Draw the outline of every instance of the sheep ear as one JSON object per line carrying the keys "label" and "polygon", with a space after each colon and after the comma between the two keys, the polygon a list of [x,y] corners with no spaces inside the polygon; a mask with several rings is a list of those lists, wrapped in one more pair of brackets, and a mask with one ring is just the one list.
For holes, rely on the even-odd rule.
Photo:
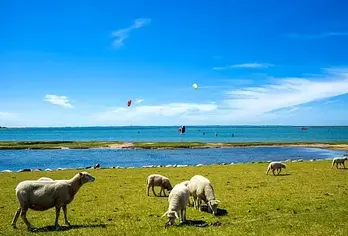
{"label": "sheep ear", "polygon": [[168,211],[164,213],[161,217],[167,216],[165,215],[169,212]]}
{"label": "sheep ear", "polygon": [[178,213],[176,212],[174,212],[176,218],[179,218]]}
{"label": "sheep ear", "polygon": [[220,200],[216,200],[217,204],[218,203],[222,202]]}
{"label": "sheep ear", "polygon": [[80,171],[79,175],[82,176],[82,173]]}

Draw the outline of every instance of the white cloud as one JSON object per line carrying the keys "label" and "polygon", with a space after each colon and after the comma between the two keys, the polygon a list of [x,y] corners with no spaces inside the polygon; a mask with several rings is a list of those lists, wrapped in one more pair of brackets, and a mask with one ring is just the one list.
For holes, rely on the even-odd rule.
{"label": "white cloud", "polygon": [[337,36],[348,36],[348,32],[322,32],[324,33],[312,34],[300,34],[296,33],[288,34],[286,36],[291,38],[300,39],[306,39],[304,40],[314,39],[325,38]]}
{"label": "white cloud", "polygon": [[128,38],[131,31],[145,26],[151,23],[151,19],[145,18],[138,18],[140,19],[136,19],[133,24],[129,27],[122,29],[117,30],[113,32],[112,31],[112,36],[116,38],[114,39],[113,43],[113,46],[118,47],[119,47],[123,46],[124,40]]}
{"label": "white cloud", "polygon": [[168,104],[156,105],[138,106],[126,108],[127,107],[119,107],[99,114],[95,117],[100,121],[112,121],[116,122],[129,121],[131,120],[136,121],[143,121],[141,120],[149,121],[153,118],[164,117],[173,117],[185,115],[200,114],[213,111],[217,109],[217,105],[212,103],[203,104],[191,103],[170,103]]}
{"label": "white cloud", "polygon": [[46,94],[48,95],[45,95],[45,101],[49,102],[53,104],[68,108],[73,108],[73,106],[71,105],[67,96],[50,95]]}
{"label": "white cloud", "polygon": [[7,112],[1,112],[0,110],[0,119],[5,119],[3,120],[8,119],[10,119],[15,117],[17,116],[13,113]]}
{"label": "white cloud", "polygon": [[[313,108],[308,105],[312,102],[321,101],[324,103],[327,99],[348,93],[348,70],[332,71],[328,70],[329,73],[317,77],[291,78],[271,78],[267,83],[256,86],[247,86],[242,88],[225,91],[223,99],[207,103],[171,103],[159,105],[136,106],[128,108],[124,107],[119,107],[99,114],[95,117],[100,123],[117,124],[121,124],[125,125],[130,124],[157,125],[161,124],[168,125],[180,123],[197,125],[202,124],[206,125],[213,124],[273,124],[278,122],[281,117],[285,118],[291,114],[297,117],[303,112]],[[311,120],[316,121],[315,116]]]}
{"label": "white cloud", "polygon": [[139,104],[143,102],[144,100],[145,99],[141,99],[137,98],[138,99],[135,99],[134,103],[137,104]]}
{"label": "white cloud", "polygon": [[255,68],[267,68],[275,65],[271,64],[265,63],[245,63],[243,64],[238,64],[225,66],[219,67],[213,67],[214,70],[224,70],[238,68],[257,69]]}
{"label": "white cloud", "polygon": [[336,96],[348,93],[348,80],[347,75],[341,75],[341,77],[334,80],[324,81],[311,80],[300,78],[296,78],[280,79],[278,83],[274,84],[257,87],[252,87],[226,92],[227,98],[225,101],[231,110],[236,110],[241,114],[260,115],[279,109],[297,106],[311,102]]}

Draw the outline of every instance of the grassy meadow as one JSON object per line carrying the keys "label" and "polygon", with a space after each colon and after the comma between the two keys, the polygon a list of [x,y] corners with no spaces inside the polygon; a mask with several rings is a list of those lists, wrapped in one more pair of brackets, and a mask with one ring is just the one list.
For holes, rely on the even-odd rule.
{"label": "grassy meadow", "polygon": [[[87,170],[97,178],[95,182],[84,185],[77,194],[74,201],[68,206],[68,217],[72,225],[71,229],[65,226],[59,231],[53,230],[55,215],[54,208],[44,212],[37,212],[29,210],[27,216],[33,226],[40,228],[38,235],[176,235],[180,234],[191,235],[348,235],[348,170],[331,168],[331,161],[319,161],[317,162],[305,162],[287,163],[287,168],[280,176],[266,175],[267,163],[257,164],[217,165],[197,167],[171,168],[111,169]],[[146,196],[146,177],[153,173],[159,173],[169,177],[173,185],[182,181],[187,180],[197,173],[209,178],[213,184],[217,199],[221,200],[219,208],[227,210],[227,215],[214,217],[211,213],[195,211],[191,206],[187,210],[187,220],[205,221],[208,225],[204,228],[193,225],[178,225],[178,219],[176,225],[165,229],[166,218],[161,218],[168,206],[167,197],[154,197],[150,189],[150,197]],[[8,236],[27,235],[36,234],[28,232],[21,218],[17,222],[18,229],[13,229],[10,224],[18,204],[15,195],[15,187],[20,181],[28,179],[37,179],[44,176],[56,179],[67,179],[78,173],[77,169],[64,171],[46,172],[0,173],[0,234]],[[63,213],[61,212],[60,223],[63,227]],[[222,224],[217,227],[216,222]]]}

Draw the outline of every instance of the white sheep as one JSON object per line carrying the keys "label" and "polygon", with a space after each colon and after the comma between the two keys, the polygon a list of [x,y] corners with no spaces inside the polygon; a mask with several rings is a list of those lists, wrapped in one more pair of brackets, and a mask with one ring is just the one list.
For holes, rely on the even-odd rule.
{"label": "white sheep", "polygon": [[[186,186],[187,188],[190,181],[188,180],[186,181],[184,181],[178,184],[182,184]],[[191,206],[191,204],[190,200],[188,200],[188,204],[186,205]],[[191,194],[190,195],[191,197]]]}
{"label": "white sheep", "polygon": [[345,163],[346,160],[348,160],[348,157],[335,157],[337,158],[333,158],[332,165],[331,169],[332,167],[333,169],[333,167],[336,163],[336,168],[338,168],[338,165],[343,165],[344,169],[346,168],[344,163]]}
{"label": "white sheep", "polygon": [[193,198],[193,203],[194,207],[200,211],[201,211],[201,200],[203,200],[208,206],[208,207],[213,213],[215,216],[217,213],[217,208],[218,204],[220,201],[215,198],[215,195],[213,187],[210,181],[206,178],[200,175],[194,175],[190,180],[188,184],[188,187],[190,194]]}
{"label": "white sheep", "polygon": [[189,192],[188,187],[183,184],[176,184],[170,193],[168,198],[168,202],[169,204],[168,209],[162,216],[162,217],[167,216],[168,218],[168,222],[164,225],[167,226],[174,225],[176,217],[180,219],[180,223],[184,223],[186,220],[186,209],[187,203],[189,199]]}
{"label": "white sheep", "polygon": [[49,209],[55,207],[56,211],[55,226],[57,230],[59,227],[58,220],[60,213],[60,209],[63,208],[65,224],[70,225],[70,223],[67,218],[67,205],[73,201],[74,197],[82,185],[86,183],[95,181],[95,177],[86,172],[80,172],[69,180],[40,181],[36,180],[27,180],[19,183],[16,188],[16,195],[20,205],[15,214],[11,225],[16,229],[16,223],[20,214],[29,231],[35,230],[29,222],[26,216],[28,209],[39,211],[44,211]]}
{"label": "white sheep", "polygon": [[169,191],[169,193],[172,189],[172,186],[169,179],[166,177],[162,175],[156,174],[152,174],[147,177],[147,196],[149,196],[149,190],[151,186],[152,190],[152,191],[155,196],[157,196],[154,190],[155,185],[156,186],[160,186],[161,188],[160,192],[160,196],[162,196],[162,190],[164,194],[164,196],[166,196],[165,189]]}
{"label": "white sheep", "polygon": [[271,162],[268,166],[266,173],[267,176],[268,174],[271,169],[274,176],[275,174],[275,170],[277,170],[277,174],[279,175],[282,169],[282,168],[286,169],[286,165],[280,162]]}
{"label": "white sheep", "polygon": [[53,181],[53,179],[46,177],[42,177],[37,180],[39,181]]}

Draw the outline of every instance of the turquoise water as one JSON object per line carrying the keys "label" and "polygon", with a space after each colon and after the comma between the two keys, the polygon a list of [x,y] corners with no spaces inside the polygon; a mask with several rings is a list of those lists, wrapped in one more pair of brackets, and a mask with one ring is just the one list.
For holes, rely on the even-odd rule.
{"label": "turquoise water", "polygon": [[197,126],[187,126],[186,133],[182,136],[178,131],[178,127],[134,127],[109,127],[57,128],[22,128],[0,129],[0,140],[81,140],[91,140],[134,141],[191,141],[214,142],[252,142],[259,141],[263,142],[268,141],[272,142],[283,141],[348,141],[348,127],[306,127],[309,129],[302,132],[301,127],[279,126],[205,126],[201,127]]}
{"label": "turquoise water", "polygon": [[55,169],[59,167],[66,168],[74,168],[92,166],[97,163],[101,163],[101,167],[110,167],[114,166],[129,167],[140,167],[146,165],[172,165],[176,164],[193,165],[200,164],[229,163],[233,162],[235,163],[259,161],[283,161],[289,159],[304,159],[302,160],[332,158],[338,156],[343,156],[344,151],[339,151],[311,148],[277,147],[258,147],[254,148],[229,148],[207,149],[186,149],[164,150],[136,150],[114,149],[98,149],[76,150],[0,150],[0,171],[8,169],[14,171],[25,168],[35,169],[38,168],[44,169],[46,168]]}

